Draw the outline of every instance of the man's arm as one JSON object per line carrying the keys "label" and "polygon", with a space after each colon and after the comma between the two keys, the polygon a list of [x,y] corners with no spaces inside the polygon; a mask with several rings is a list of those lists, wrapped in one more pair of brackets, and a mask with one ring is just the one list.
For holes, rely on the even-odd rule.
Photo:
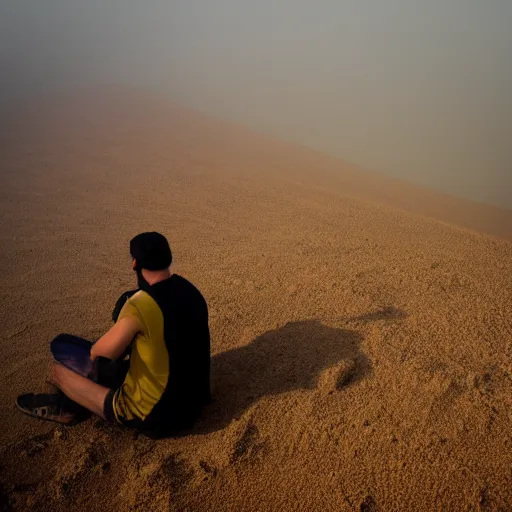
{"label": "man's arm", "polygon": [[135,317],[129,316],[120,319],[105,335],[104,335],[95,343],[91,349],[90,358],[93,360],[100,356],[114,360],[118,358],[123,354],[138,332],[142,330],[140,323]]}

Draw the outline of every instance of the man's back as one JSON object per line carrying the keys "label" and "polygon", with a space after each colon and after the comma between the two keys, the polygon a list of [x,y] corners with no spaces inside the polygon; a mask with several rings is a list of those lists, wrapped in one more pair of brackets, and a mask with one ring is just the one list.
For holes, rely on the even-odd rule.
{"label": "man's back", "polygon": [[207,305],[200,292],[186,279],[174,274],[169,278],[145,288],[129,298],[120,313],[119,319],[128,316],[135,316],[143,327],[133,345],[129,372],[123,385],[116,394],[114,412],[123,423],[131,424],[151,435],[159,436],[191,426],[210,397],[210,342]]}

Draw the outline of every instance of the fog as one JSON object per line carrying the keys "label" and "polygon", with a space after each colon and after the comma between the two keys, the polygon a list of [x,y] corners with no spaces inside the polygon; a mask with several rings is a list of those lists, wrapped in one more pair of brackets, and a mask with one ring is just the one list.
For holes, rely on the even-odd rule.
{"label": "fog", "polygon": [[145,0],[0,0],[0,28],[1,104],[11,106],[42,94],[80,86],[114,84],[135,86],[166,93],[177,102],[335,155],[366,168],[434,187],[461,196],[512,208],[512,2],[508,0],[383,0],[379,2],[364,0],[216,0]]}

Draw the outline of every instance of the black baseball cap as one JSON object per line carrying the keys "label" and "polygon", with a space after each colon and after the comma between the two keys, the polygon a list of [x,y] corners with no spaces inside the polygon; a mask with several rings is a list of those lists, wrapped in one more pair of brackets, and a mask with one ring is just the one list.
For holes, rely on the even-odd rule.
{"label": "black baseball cap", "polygon": [[130,242],[130,254],[136,261],[137,269],[145,269],[154,271],[166,269],[172,264],[172,253],[167,239],[161,234],[157,232],[144,232],[134,237]]}

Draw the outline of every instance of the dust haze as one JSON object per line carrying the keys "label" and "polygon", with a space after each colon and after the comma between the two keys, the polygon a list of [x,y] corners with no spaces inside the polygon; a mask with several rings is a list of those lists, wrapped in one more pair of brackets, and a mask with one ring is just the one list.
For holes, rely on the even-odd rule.
{"label": "dust haze", "polygon": [[505,0],[464,0],[411,2],[404,0],[367,1],[243,0],[148,1],[4,0],[0,7],[0,67],[2,74],[0,105],[3,113],[41,95],[82,87],[109,85],[132,86],[164,93],[179,103],[336,155],[363,168],[397,176],[460,196],[512,208],[512,148],[510,132],[512,121],[512,3]]}

